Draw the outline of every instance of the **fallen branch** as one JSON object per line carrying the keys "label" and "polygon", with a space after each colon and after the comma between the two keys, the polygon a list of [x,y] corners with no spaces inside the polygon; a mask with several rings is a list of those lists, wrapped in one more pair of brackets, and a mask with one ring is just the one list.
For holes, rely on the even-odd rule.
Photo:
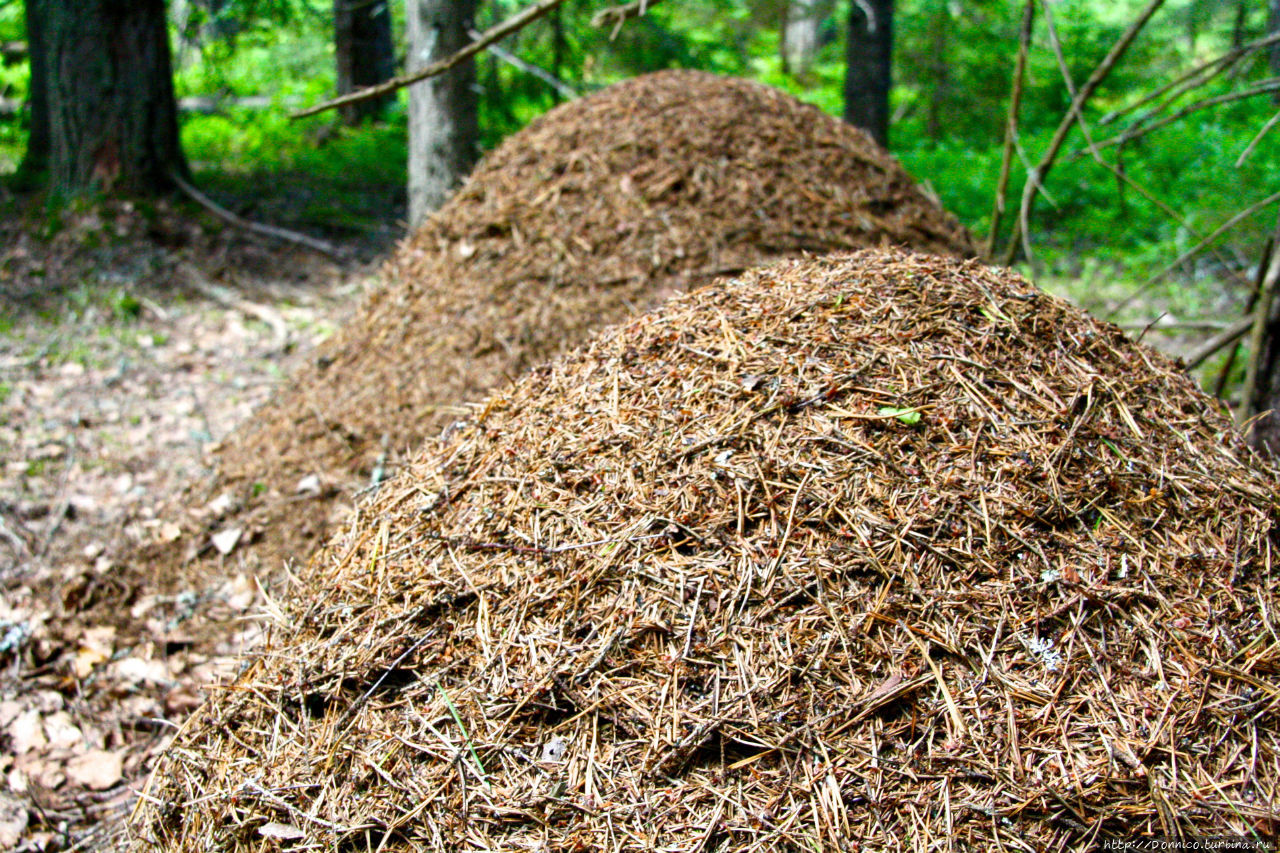
{"label": "fallen branch", "polygon": [[304,246],[336,259],[342,258],[342,252],[331,243],[280,227],[253,222],[242,218],[214,202],[175,172],[170,171],[169,176],[186,195],[217,217],[235,227],[255,233]]}
{"label": "fallen branch", "polygon": [[288,342],[288,325],[277,311],[268,307],[246,300],[227,288],[209,281],[202,272],[192,265],[184,262],[179,267],[189,287],[228,309],[237,311],[261,321],[271,327],[275,338],[274,346],[279,349],[284,349]]}
{"label": "fallen branch", "polygon": [[419,70],[395,77],[377,85],[366,87],[300,111],[291,114],[290,118],[298,119],[354,103],[380,97],[421,81],[444,73],[473,57],[496,42],[518,31],[562,4],[565,0],[543,0],[535,5],[527,8],[508,19],[488,29],[477,39],[446,58],[430,64]]}
{"label": "fallen branch", "polygon": [[593,27],[602,28],[606,26],[612,27],[610,40],[615,39],[621,27],[627,20],[642,16],[661,0],[631,0],[631,2],[603,9],[593,15],[590,23]]}
{"label": "fallen branch", "polygon": [[1224,347],[1233,343],[1249,331],[1253,324],[1253,316],[1247,316],[1234,322],[1221,332],[1207,341],[1185,359],[1188,371],[1194,369]]}
{"label": "fallen branch", "polygon": [[[1086,150],[1095,162],[1112,173],[1122,184],[1131,188],[1198,240],[1197,251],[1211,242],[1212,237],[1204,238],[1192,224],[1182,214],[1132,178],[1117,165],[1105,160],[1094,141],[1089,125],[1082,116],[1078,119],[1080,128],[1087,145]],[[1069,92],[1074,100],[1077,94],[1055,25],[1050,5],[1046,1],[1044,9],[1046,23],[1050,40],[1059,68]],[[1224,268],[1229,268],[1228,261],[1215,251],[1215,255]],[[1123,303],[1128,304],[1133,300],[1132,296]],[[1024,239],[1026,239],[1026,231],[1024,222]],[[1047,195],[1042,186],[1040,192]],[[1029,247],[1025,251],[1030,258]]]}
{"label": "fallen branch", "polygon": [[1024,186],[1019,219],[1002,261],[1006,265],[1012,262],[1019,243],[1019,230],[1025,231],[1035,199],[1039,183],[1043,181],[1056,159],[1067,137],[1081,115],[1085,105],[1127,51],[1129,47],[1148,21],[1163,4],[1165,0],[1149,0],[1137,18],[1125,31],[1090,75],[1070,105],[1039,164],[1030,172]]}

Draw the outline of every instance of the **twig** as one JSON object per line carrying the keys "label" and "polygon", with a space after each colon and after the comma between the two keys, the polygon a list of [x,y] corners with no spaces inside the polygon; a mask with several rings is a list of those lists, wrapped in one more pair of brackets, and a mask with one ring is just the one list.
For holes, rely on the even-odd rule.
{"label": "twig", "polygon": [[[1081,115],[1079,120],[1080,128],[1087,144],[1087,151],[1096,163],[1109,171],[1125,185],[1133,189],[1181,227],[1200,240],[1196,247],[1204,247],[1212,238],[1202,238],[1195,227],[1180,213],[1133,179],[1116,165],[1105,160],[1094,141],[1088,124]],[[1058,35],[1049,3],[1045,1],[1044,10],[1046,23],[1052,47],[1062,75],[1069,92],[1074,99],[1077,94]],[[1218,259],[1226,268],[1227,260],[1218,255]],[[1024,250],[1030,259],[1029,243]],[[1028,232],[1024,226],[1024,241]],[[1045,194],[1043,186],[1040,191]],[[1134,298],[1130,297],[1126,304]]]}
{"label": "twig", "polygon": [[186,282],[188,286],[226,308],[237,311],[262,321],[272,328],[275,339],[273,346],[282,350],[288,342],[288,327],[281,315],[273,309],[250,301],[236,295],[228,288],[215,284],[207,279],[200,270],[188,263],[183,262],[178,269],[185,274]]}
{"label": "twig", "polygon": [[75,463],[75,444],[73,438],[68,437],[65,442],[66,452],[65,463],[60,479],[59,492],[60,498],[59,503],[35,553],[38,558],[46,554],[51,543],[62,523],[70,506],[70,496],[67,492],[71,471]]}
{"label": "twig", "polygon": [[1254,213],[1280,200],[1280,192],[1277,192],[1251,205],[1233,216],[1192,247],[1182,253],[1175,259],[1149,278],[1107,315],[1108,319],[1131,304],[1152,286],[1167,275],[1218,237]]}
{"label": "twig", "polygon": [[[1280,120],[1280,111],[1277,111],[1263,126],[1246,147],[1237,160],[1235,164],[1237,168],[1241,167],[1245,161],[1252,153],[1258,143]],[[1280,32],[1276,34],[1280,38]]]}
{"label": "twig", "polygon": [[1267,328],[1269,324],[1276,283],[1280,276],[1280,226],[1277,227],[1277,238],[1273,246],[1267,272],[1263,279],[1254,313],[1249,344],[1250,353],[1239,407],[1236,412],[1237,425],[1242,426],[1252,415],[1257,387],[1259,368],[1261,363]]}
{"label": "twig", "polygon": [[1145,136],[1195,112],[1215,106],[1265,94],[1280,92],[1280,77],[1273,77],[1247,89],[1199,100],[1182,108],[1174,113],[1148,125],[1136,124],[1124,132],[1097,144],[1101,148],[1117,146]]}
{"label": "twig", "polygon": [[1034,20],[1035,0],[1026,0],[1019,36],[1019,45],[1015,65],[1006,126],[1001,167],[991,218],[991,224],[985,254],[988,259],[993,259],[1002,216],[1005,209],[1015,143],[1018,132],[1018,124],[1029,45]]}
{"label": "twig", "polygon": [[[1169,81],[1152,92],[1129,105],[1106,114],[1098,122],[1098,126],[1105,126],[1151,102],[1219,64],[1229,65],[1253,52],[1268,46],[1280,40],[1280,31],[1235,49],[1195,66],[1173,80]],[[1205,84],[1206,80],[1187,87],[1188,89]]]}
{"label": "twig", "polygon": [[627,20],[642,16],[661,0],[631,0],[631,2],[603,9],[597,12],[591,19],[591,26],[599,28],[611,26],[610,40],[615,39],[622,26]]}
{"label": "twig", "polygon": [[380,97],[423,80],[442,74],[473,57],[496,42],[521,29],[561,5],[565,0],[543,0],[535,5],[527,8],[508,19],[486,30],[479,38],[447,57],[416,71],[395,77],[382,83],[364,88],[291,114],[289,118],[298,119],[354,103]]}
{"label": "twig", "polygon": [[249,221],[220,206],[198,190],[174,171],[170,171],[169,176],[184,193],[211,213],[231,225],[251,232],[304,246],[336,259],[341,259],[342,253],[338,248],[327,242],[304,234],[280,227]]}
{"label": "twig", "polygon": [[1253,325],[1253,316],[1247,316],[1234,322],[1221,332],[1208,340],[1185,359],[1188,370],[1196,368],[1215,353],[1243,336]]}
{"label": "twig", "polygon": [[[1024,184],[1018,228],[1025,228],[1023,224],[1028,222],[1037,191],[1038,183],[1044,179],[1051,168],[1069,133],[1081,115],[1084,106],[1126,52],[1133,41],[1151,17],[1163,4],[1165,0],[1150,0],[1135,21],[1129,26],[1094,70],[1073,100],[1066,114],[1060,123],[1040,163],[1032,170]],[[1004,265],[1011,263],[1020,242],[1016,233],[1010,241],[1003,259]]]}
{"label": "twig", "polygon": [[[1274,235],[1268,238],[1263,248],[1254,283],[1245,311],[1248,320],[1261,290],[1262,282],[1268,270],[1275,240]],[[1220,369],[1212,390],[1212,395],[1218,399],[1222,399],[1226,385],[1240,350],[1239,346],[1233,346],[1229,352]]]}
{"label": "twig", "polygon": [[[523,60],[495,44],[489,46],[489,52],[499,59],[545,83],[567,100],[575,99],[580,96],[577,91],[546,70]],[[474,39],[481,38],[479,33],[472,31],[469,35]]]}

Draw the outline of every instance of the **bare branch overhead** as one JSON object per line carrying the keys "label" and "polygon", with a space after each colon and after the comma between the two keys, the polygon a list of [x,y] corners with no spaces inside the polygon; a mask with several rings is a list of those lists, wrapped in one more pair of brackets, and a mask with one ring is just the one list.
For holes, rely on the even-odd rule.
{"label": "bare branch overhead", "polygon": [[485,31],[480,37],[452,55],[414,72],[398,76],[375,86],[370,86],[291,114],[291,118],[298,119],[357,102],[382,96],[418,82],[444,73],[479,53],[496,42],[518,31],[562,4],[565,0],[543,0]]}

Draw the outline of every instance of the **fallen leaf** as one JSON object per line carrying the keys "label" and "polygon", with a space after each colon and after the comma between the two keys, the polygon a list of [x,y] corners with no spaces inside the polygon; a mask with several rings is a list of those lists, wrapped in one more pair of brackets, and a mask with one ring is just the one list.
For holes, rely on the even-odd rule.
{"label": "fallen leaf", "polygon": [[286,824],[273,821],[263,825],[258,828],[258,833],[265,837],[289,840],[305,838],[305,832],[299,828],[290,824]]}
{"label": "fallen leaf", "polygon": [[123,776],[123,750],[115,752],[100,750],[92,750],[72,758],[66,765],[67,779],[71,784],[93,790],[104,790],[118,783]]}
{"label": "fallen leaf", "polygon": [[296,487],[296,493],[302,493],[319,494],[321,491],[321,483],[318,475],[312,474],[302,478],[298,483]]}
{"label": "fallen leaf", "polygon": [[43,722],[41,715],[37,710],[31,709],[22,713],[10,724],[8,731],[14,755],[21,755],[30,751],[47,747],[47,740],[44,733]]}
{"label": "fallen leaf", "polygon": [[216,516],[223,516],[235,506],[235,500],[232,494],[227,491],[206,505],[206,510],[210,513]]}
{"label": "fallen leaf", "polygon": [[69,749],[80,743],[83,739],[83,734],[78,726],[74,724],[73,719],[67,711],[60,711],[50,715],[44,719],[44,731],[49,743],[53,748],[62,749]]}
{"label": "fallen leaf", "polygon": [[143,684],[166,685],[171,681],[169,669],[164,661],[156,660],[146,660],[136,657],[128,657],[118,661],[111,667],[111,671],[115,677],[121,681],[134,686]]}
{"label": "fallen leaf", "polygon": [[28,825],[29,818],[27,806],[22,802],[0,793],[0,849],[6,850],[14,848],[21,840]]}
{"label": "fallen leaf", "polygon": [[212,535],[212,544],[219,553],[225,556],[229,554],[233,551],[240,539],[243,531],[241,528],[231,528]]}
{"label": "fallen leaf", "polygon": [[549,763],[558,763],[563,760],[568,746],[568,741],[560,737],[555,737],[543,744],[541,761]]}

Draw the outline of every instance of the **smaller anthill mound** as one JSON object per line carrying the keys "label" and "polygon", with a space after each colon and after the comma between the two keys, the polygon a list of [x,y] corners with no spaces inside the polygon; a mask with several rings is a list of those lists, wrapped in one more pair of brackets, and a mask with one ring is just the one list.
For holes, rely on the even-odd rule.
{"label": "smaller anthill mound", "polygon": [[678,299],[534,373],[493,398],[381,491],[317,559],[296,604],[276,611],[277,638],[245,673],[192,720],[149,784],[135,829],[172,852],[329,848],[568,851],[877,849],[1086,850],[1108,836],[1273,834],[1280,774],[1280,640],[1273,575],[1276,481],[1176,365],[1006,272],[937,258],[871,251],[768,268]]}
{"label": "smaller anthill mound", "polygon": [[196,510],[187,535],[154,563],[162,576],[173,572],[173,559],[197,547],[218,563],[210,534],[239,530],[235,561],[252,552],[274,571],[284,557],[305,560],[336,514],[334,501],[394,470],[399,457],[462,413],[461,405],[582,339],[593,329],[622,319],[676,291],[780,257],[885,244],[962,257],[975,253],[967,233],[918,188],[898,164],[863,133],[779,91],[749,82],[690,70],[639,77],[551,111],[489,155],[454,199],[403,244],[386,268],[382,286],[273,403],[218,454],[218,476],[186,497],[183,508]]}

